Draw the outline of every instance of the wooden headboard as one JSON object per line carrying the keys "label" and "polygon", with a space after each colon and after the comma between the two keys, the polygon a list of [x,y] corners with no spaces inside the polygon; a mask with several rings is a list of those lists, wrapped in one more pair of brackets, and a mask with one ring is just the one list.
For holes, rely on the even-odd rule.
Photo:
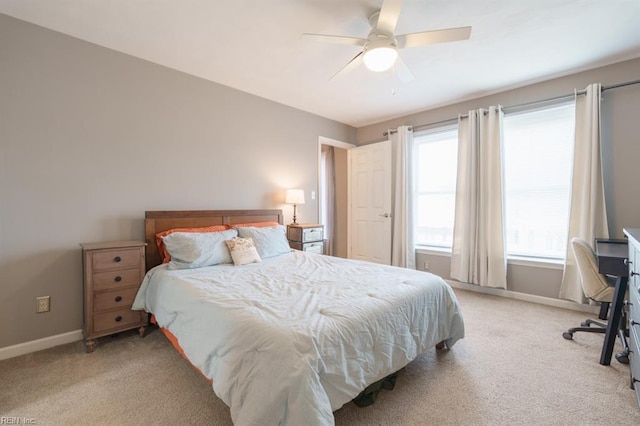
{"label": "wooden headboard", "polygon": [[157,247],[155,237],[156,233],[175,228],[202,227],[213,225],[230,225],[242,223],[271,221],[283,224],[282,210],[278,209],[268,209],[264,210],[201,210],[179,211],[145,211],[145,220],[146,264],[146,271],[162,262]]}

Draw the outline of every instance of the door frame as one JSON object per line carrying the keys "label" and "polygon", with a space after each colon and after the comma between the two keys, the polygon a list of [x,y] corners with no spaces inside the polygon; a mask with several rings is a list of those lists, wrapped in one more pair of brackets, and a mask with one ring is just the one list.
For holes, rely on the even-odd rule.
{"label": "door frame", "polygon": [[[321,155],[322,145],[328,145],[347,150],[347,160],[349,163],[350,155],[349,150],[357,147],[357,145],[330,138],[322,136],[318,136],[317,161],[317,209],[317,217],[320,221],[323,204],[323,199],[320,193],[321,163]],[[350,220],[347,220],[347,257],[350,253]],[[350,190],[349,177],[347,172],[347,192],[349,198],[350,196]],[[349,218],[351,214],[350,201],[348,204],[347,217]]]}

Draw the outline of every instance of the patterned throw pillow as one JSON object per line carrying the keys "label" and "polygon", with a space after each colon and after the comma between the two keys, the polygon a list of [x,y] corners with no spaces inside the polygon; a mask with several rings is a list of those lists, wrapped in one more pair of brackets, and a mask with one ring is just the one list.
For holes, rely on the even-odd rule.
{"label": "patterned throw pillow", "polygon": [[239,238],[238,237],[225,241],[233,260],[234,265],[238,266],[256,262],[261,262],[261,259],[251,238]]}

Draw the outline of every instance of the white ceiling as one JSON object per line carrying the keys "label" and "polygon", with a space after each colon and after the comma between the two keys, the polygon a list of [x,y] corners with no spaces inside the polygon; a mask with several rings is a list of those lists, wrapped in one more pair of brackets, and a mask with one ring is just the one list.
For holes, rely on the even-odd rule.
{"label": "white ceiling", "polygon": [[405,0],[395,32],[401,34],[469,25],[473,27],[470,40],[401,50],[401,55],[417,78],[402,85],[392,72],[374,73],[361,68],[331,81],[330,77],[361,50],[358,46],[330,44],[301,39],[303,32],[366,37],[370,29],[367,16],[381,6],[381,0],[5,0],[0,0],[0,12],[103,46],[325,117],[357,127],[559,76],[640,56],[640,0]]}

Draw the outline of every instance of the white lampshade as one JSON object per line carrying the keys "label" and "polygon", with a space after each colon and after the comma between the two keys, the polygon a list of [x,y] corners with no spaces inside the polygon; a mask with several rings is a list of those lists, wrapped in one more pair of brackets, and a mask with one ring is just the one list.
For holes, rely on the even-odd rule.
{"label": "white lampshade", "polygon": [[363,60],[366,67],[370,70],[376,72],[382,72],[391,68],[395,62],[398,56],[397,50],[393,47],[389,46],[381,46],[379,47],[373,47],[369,49],[364,53]]}
{"label": "white lampshade", "polygon": [[304,190],[300,189],[290,189],[286,191],[285,203],[290,204],[305,204]]}

